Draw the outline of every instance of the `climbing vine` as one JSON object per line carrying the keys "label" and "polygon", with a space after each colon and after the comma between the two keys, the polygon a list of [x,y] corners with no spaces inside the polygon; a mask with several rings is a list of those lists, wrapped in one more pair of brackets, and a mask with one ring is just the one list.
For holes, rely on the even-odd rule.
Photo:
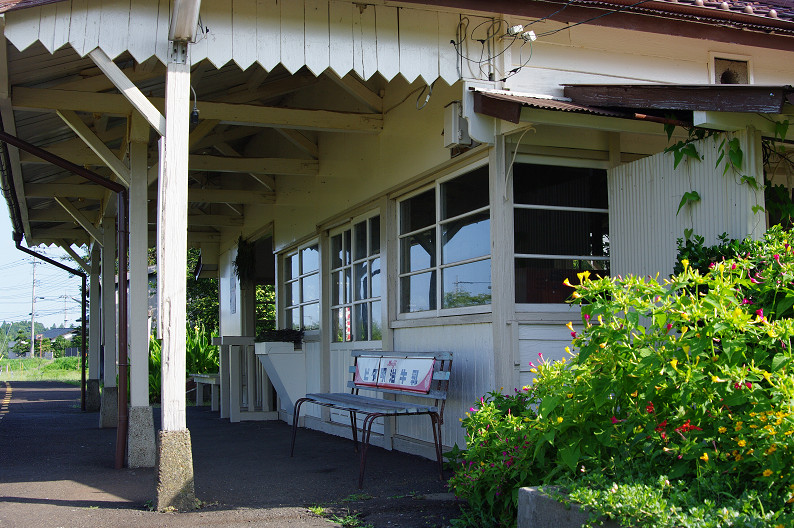
{"label": "climbing vine", "polygon": [[[785,227],[791,227],[794,222],[794,200],[785,185],[774,185],[772,181],[775,171],[769,174],[767,170],[771,165],[771,160],[775,159],[778,164],[785,163],[794,168],[794,162],[781,144],[786,138],[789,126],[789,120],[774,122],[774,138],[762,137],[765,206],[758,203],[752,207],[753,213],[769,212],[770,224],[781,224]],[[705,158],[697,151],[696,142],[711,137],[716,139],[722,137],[718,146],[719,154],[714,168],[722,167],[724,176],[731,174],[737,177],[738,183],[747,185],[757,191],[760,186],[754,177],[743,173],[742,169],[744,154],[738,137],[729,138],[724,132],[696,127],[683,127],[687,132],[687,137],[666,148],[664,152],[673,153],[675,170],[684,159],[690,159],[701,161]],[[696,191],[692,190],[683,194],[678,206],[677,215],[686,206],[700,201],[702,196]],[[676,126],[672,124],[665,124],[664,127],[670,141]],[[685,229],[685,237],[688,241],[693,233],[693,229]]]}

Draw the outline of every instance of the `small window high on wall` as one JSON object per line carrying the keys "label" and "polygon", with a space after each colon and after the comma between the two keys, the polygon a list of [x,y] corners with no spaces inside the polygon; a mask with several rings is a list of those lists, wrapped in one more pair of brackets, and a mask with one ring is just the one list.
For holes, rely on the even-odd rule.
{"label": "small window high on wall", "polygon": [[313,244],[288,254],[284,258],[285,323],[284,328],[300,329],[310,331],[319,329],[320,315],[319,310],[320,286],[319,263],[319,249],[317,244]]}
{"label": "small window high on wall", "polygon": [[609,275],[609,233],[606,171],[597,169],[561,167],[515,163],[513,169],[516,303],[563,303],[573,291],[562,283],[567,278],[573,283],[577,282],[577,273],[588,270],[595,275]]}
{"label": "small window high on wall", "polygon": [[432,188],[401,201],[399,205],[399,304],[401,313],[420,312],[488,305],[491,300],[490,219],[488,165],[436,184]]}

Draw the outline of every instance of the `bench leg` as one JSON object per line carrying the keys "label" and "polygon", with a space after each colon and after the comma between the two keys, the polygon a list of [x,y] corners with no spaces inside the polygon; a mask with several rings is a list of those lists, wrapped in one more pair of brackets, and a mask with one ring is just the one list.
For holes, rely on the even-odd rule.
{"label": "bench leg", "polygon": [[363,489],[363,481],[366,463],[367,450],[369,446],[372,426],[375,420],[382,415],[380,414],[368,414],[365,418],[362,427],[362,446],[360,452],[360,466],[358,488]]}
{"label": "bench leg", "polygon": [[301,398],[296,401],[294,408],[291,443],[290,457],[293,457],[294,453],[294,448],[298,423],[300,408],[303,403],[309,400],[306,398]]}
{"label": "bench leg", "polygon": [[359,451],[358,444],[357,434],[356,419],[356,413],[352,411],[349,412],[350,416],[353,442],[354,442],[354,449],[357,453]]}
{"label": "bench leg", "polygon": [[432,412],[429,416],[430,416],[432,424],[436,454],[440,479],[443,480],[443,470],[442,435],[440,419],[438,415]]}

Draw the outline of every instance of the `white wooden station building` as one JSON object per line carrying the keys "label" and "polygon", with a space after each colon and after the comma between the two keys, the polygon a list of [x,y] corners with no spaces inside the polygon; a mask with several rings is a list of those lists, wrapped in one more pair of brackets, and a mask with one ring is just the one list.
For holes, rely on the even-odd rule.
{"label": "white wooden station building", "polygon": [[[227,343],[254,333],[253,283],[234,274],[239,239],[257,244],[256,278],[276,285],[278,326],[305,330],[303,345],[270,374],[277,398],[257,365],[241,362],[251,388],[256,370],[261,386],[247,398],[251,418],[289,418],[296,393],[345,390],[352,350],[448,350],[455,354],[443,433],[445,446],[466,443],[457,419],[488,390],[511,391],[531,382],[529,361],[560,358],[571,337],[565,323],[581,321],[577,310],[564,303],[570,290],[561,283],[579,273],[671,273],[678,239],[688,228],[714,242],[719,234],[759,236],[765,229],[763,178],[792,187],[792,166],[774,154],[765,158],[762,144],[794,111],[794,8],[789,0],[713,2],[709,0],[388,1],[304,0],[25,0],[0,2],[4,38],[0,39],[0,115],[4,132],[123,185],[130,194],[130,308],[128,326],[132,409],[147,409],[147,247],[158,245],[159,323],[171,371],[164,372],[163,429],[184,430],[184,277],[186,244],[201,248],[204,275],[220,277],[220,331]],[[85,266],[93,284],[113,284],[116,210],[114,193],[9,144],[4,148],[3,185],[15,227],[28,244],[88,244],[101,266]],[[717,140],[707,139],[697,146],[703,161],[685,160],[677,169],[665,148],[687,134],[681,126],[668,141],[665,123],[719,130],[739,139],[744,156],[741,173],[723,172]],[[92,286],[90,335],[103,335],[105,388],[115,387],[117,330],[111,293],[102,301]],[[421,417],[381,426],[373,444],[432,456],[432,431]],[[307,406],[305,426],[349,436],[348,417]],[[99,339],[91,339],[89,378],[99,384]],[[152,466],[154,459],[136,457],[130,445],[127,464]],[[701,198],[677,210],[684,194],[692,190]],[[759,182],[755,190],[741,175]]]}

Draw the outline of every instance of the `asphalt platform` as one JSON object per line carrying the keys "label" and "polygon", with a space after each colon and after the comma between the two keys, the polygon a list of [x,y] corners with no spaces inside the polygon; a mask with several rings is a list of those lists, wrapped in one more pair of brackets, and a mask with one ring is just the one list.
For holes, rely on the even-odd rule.
{"label": "asphalt platform", "polygon": [[[206,407],[188,407],[187,423],[192,439],[196,495],[203,505],[193,512],[165,513],[150,511],[156,489],[154,468],[115,470],[114,465],[116,429],[100,429],[98,413],[82,413],[79,387],[59,382],[11,382],[0,382],[0,527],[229,527],[234,526],[324,528],[339,526],[366,528],[392,528],[447,527],[461,508],[438,477],[434,461],[370,447],[363,491],[357,488],[358,458],[349,440],[305,429],[299,430],[295,458],[289,458],[290,426],[280,421],[231,423]],[[155,408],[155,428],[159,422],[159,409]]]}

